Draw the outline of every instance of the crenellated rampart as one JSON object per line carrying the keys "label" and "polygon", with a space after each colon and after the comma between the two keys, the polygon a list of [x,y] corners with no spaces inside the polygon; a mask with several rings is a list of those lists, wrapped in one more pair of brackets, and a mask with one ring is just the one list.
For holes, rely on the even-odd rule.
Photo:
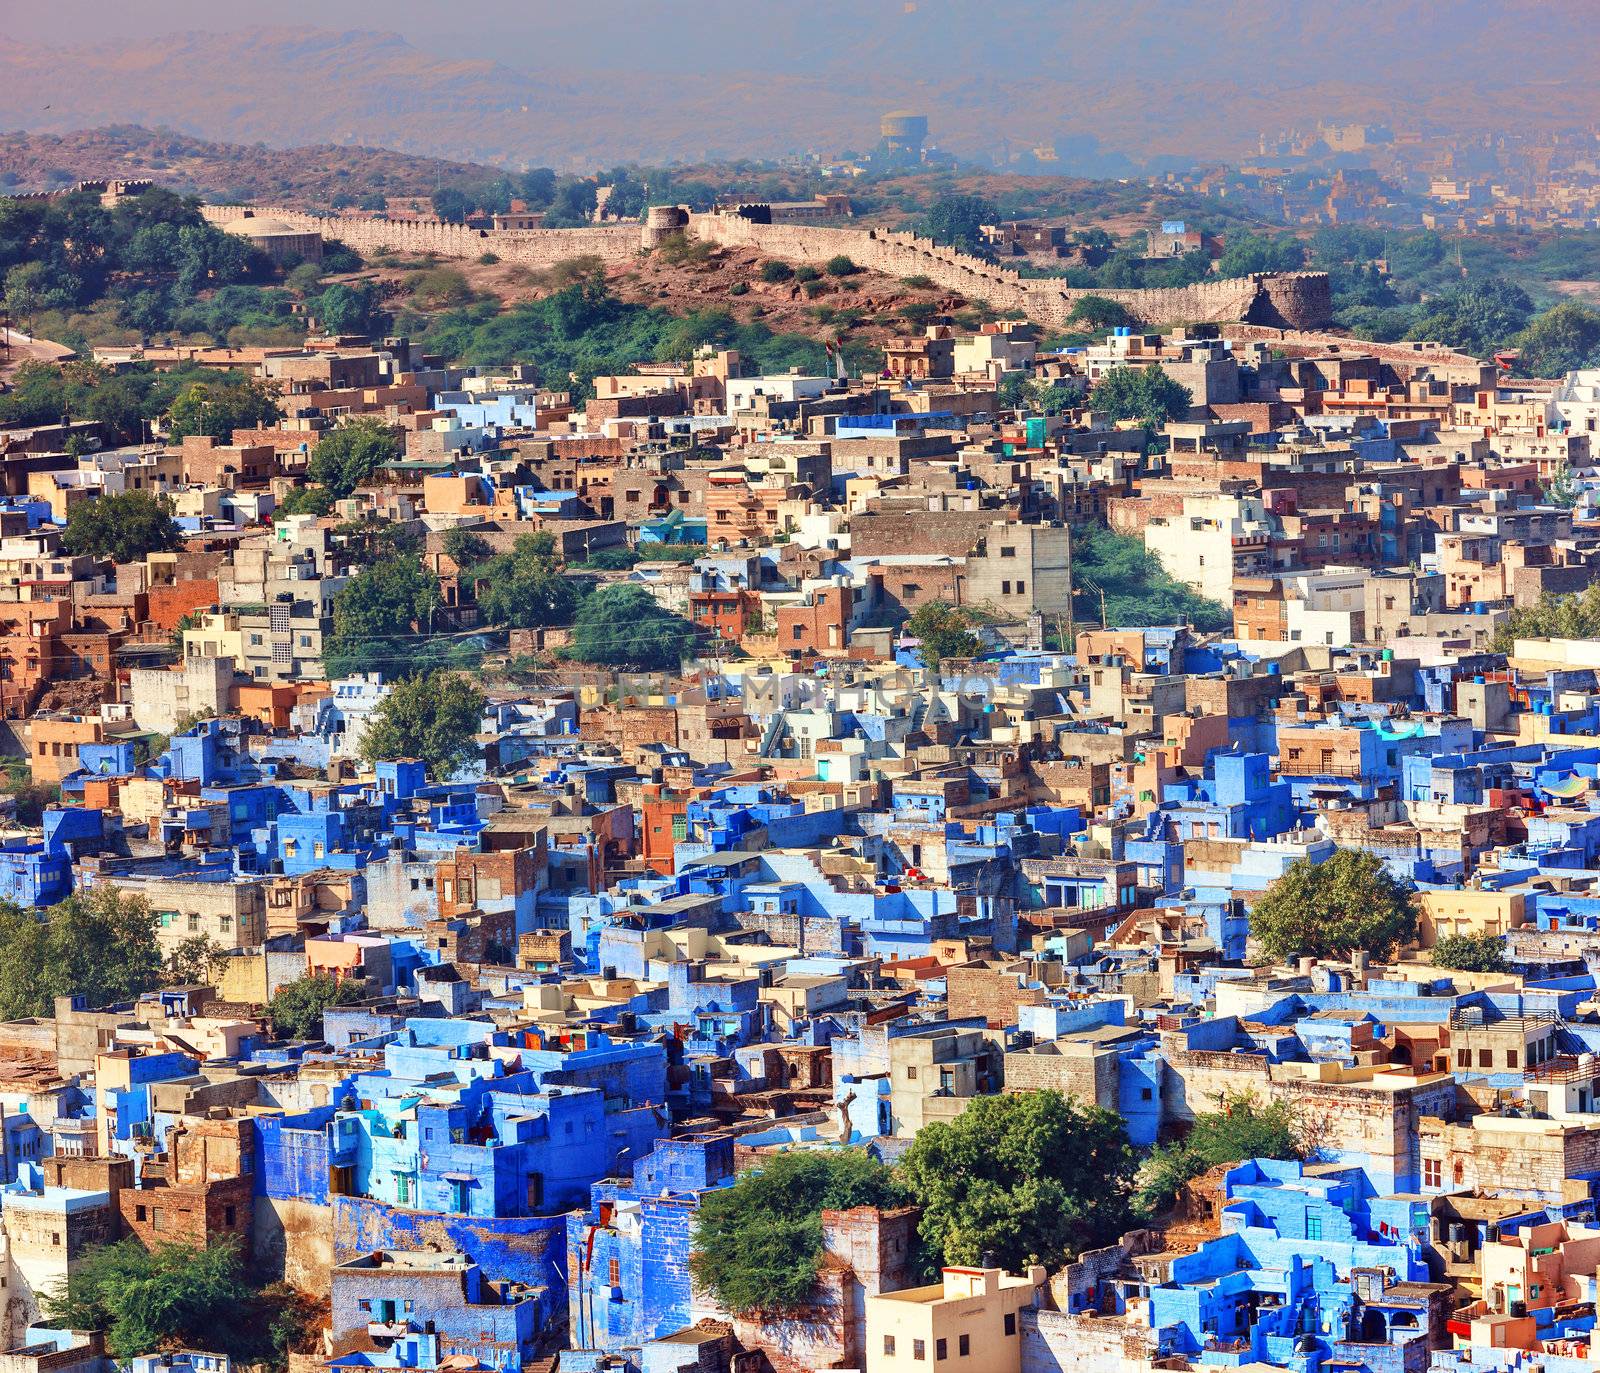
{"label": "crenellated rampart", "polygon": [[326,238],[339,240],[365,257],[383,252],[430,253],[446,259],[473,259],[491,251],[503,260],[541,269],[584,254],[610,262],[630,260],[640,252],[640,231],[637,225],[604,225],[580,228],[525,229],[480,229],[430,218],[395,219],[354,216],[322,216],[279,207],[205,205],[201,212],[210,223],[227,224],[248,214],[257,219],[278,219],[296,228],[319,232]]}
{"label": "crenellated rampart", "polygon": [[[1171,288],[1082,290],[1064,286],[1059,280],[1020,277],[1016,272],[909,233],[760,221],[740,214],[713,212],[687,215],[689,235],[723,247],[747,247],[766,256],[816,264],[841,255],[874,272],[897,277],[923,276],[943,289],[985,302],[1000,313],[1026,316],[1050,327],[1065,327],[1077,302],[1088,294],[1113,299],[1149,326],[1244,321],[1279,328],[1314,329],[1327,324],[1332,310],[1327,275],[1320,273],[1260,274]],[[435,254],[443,258],[470,259],[491,251],[505,261],[541,268],[585,254],[610,262],[627,262],[643,250],[641,226],[628,224],[566,229],[479,229],[432,219],[378,219],[356,216],[320,216],[277,206],[203,206],[205,218],[220,225],[243,217],[272,218],[340,240],[365,256],[387,251]]]}

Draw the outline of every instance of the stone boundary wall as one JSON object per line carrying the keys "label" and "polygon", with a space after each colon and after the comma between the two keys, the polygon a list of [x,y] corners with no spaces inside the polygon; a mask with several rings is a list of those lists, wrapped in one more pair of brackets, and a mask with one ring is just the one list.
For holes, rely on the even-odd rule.
{"label": "stone boundary wall", "polygon": [[[767,256],[816,263],[842,254],[861,266],[892,277],[924,276],[940,287],[984,302],[1001,313],[1022,315],[1052,327],[1065,327],[1076,303],[1088,294],[1120,303],[1149,326],[1247,321],[1274,328],[1315,329],[1328,323],[1332,306],[1325,273],[1258,274],[1173,288],[1081,290],[1064,286],[1058,279],[1032,279],[908,233],[766,222],[714,211],[687,215],[687,234],[722,247],[748,247]],[[212,223],[225,224],[246,216],[273,218],[345,243],[365,256],[386,250],[436,254],[442,258],[471,259],[491,251],[503,260],[541,269],[582,254],[613,263],[629,261],[641,251],[644,231],[635,223],[568,229],[497,230],[472,228],[431,219],[395,220],[348,216],[325,216],[274,206],[206,205],[201,212]]]}
{"label": "stone boundary wall", "polygon": [[638,225],[609,225],[564,229],[479,229],[432,219],[399,220],[353,216],[320,216],[301,211],[271,206],[205,205],[200,210],[206,221],[223,226],[249,214],[257,219],[276,219],[300,229],[340,241],[365,257],[384,251],[437,254],[441,258],[470,260],[492,251],[503,260],[541,269],[581,255],[593,255],[607,262],[629,261],[640,252],[640,233]]}
{"label": "stone boundary wall", "polygon": [[1401,342],[1385,343],[1360,340],[1345,335],[1245,323],[1224,323],[1219,332],[1227,339],[1241,341],[1260,341],[1278,345],[1290,352],[1318,353],[1337,348],[1375,357],[1390,363],[1418,365],[1432,363],[1462,365],[1477,365],[1479,359],[1437,342]]}

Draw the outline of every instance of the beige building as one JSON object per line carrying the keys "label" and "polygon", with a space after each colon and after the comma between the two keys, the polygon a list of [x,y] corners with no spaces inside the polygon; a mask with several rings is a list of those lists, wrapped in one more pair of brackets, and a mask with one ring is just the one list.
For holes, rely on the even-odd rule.
{"label": "beige building", "polygon": [[201,716],[222,716],[228,712],[230,689],[234,681],[235,663],[232,657],[195,657],[185,657],[179,665],[130,669],[128,695],[134,720],[142,728],[170,736]]}
{"label": "beige building", "polygon": [[1144,543],[1172,577],[1220,604],[1232,606],[1234,578],[1255,574],[1273,531],[1259,496],[1214,492],[1183,496],[1182,514],[1152,514],[1144,530]]}
{"label": "beige building", "polygon": [[1037,611],[1049,615],[1066,615],[1070,609],[1071,591],[1070,531],[1063,525],[1031,525],[1001,521],[991,525],[966,558],[964,603],[988,607],[1020,617]]}
{"label": "beige building", "polygon": [[917,1032],[891,1038],[888,1042],[890,1069],[892,1132],[903,1139],[913,1137],[923,1126],[936,1121],[947,1122],[960,1115],[975,1096],[992,1094],[1000,1090],[1002,1056],[981,1030],[934,1024]]}
{"label": "beige building", "polygon": [[1432,949],[1440,939],[1455,936],[1503,935],[1525,923],[1523,893],[1511,891],[1438,890],[1418,893],[1418,941],[1421,948]]}
{"label": "beige building", "polygon": [[867,1373],[922,1373],[930,1368],[958,1373],[1016,1373],[1021,1367],[1020,1312],[1034,1305],[1046,1282],[1046,1269],[1036,1264],[1026,1276],[1013,1276],[999,1269],[946,1267],[940,1283],[866,1298]]}
{"label": "beige building", "polygon": [[118,875],[100,879],[126,892],[143,896],[157,918],[156,935],[163,957],[170,956],[185,940],[206,935],[224,950],[252,947],[261,943],[266,935],[266,908],[263,880],[229,875],[225,880],[197,880],[174,877]]}

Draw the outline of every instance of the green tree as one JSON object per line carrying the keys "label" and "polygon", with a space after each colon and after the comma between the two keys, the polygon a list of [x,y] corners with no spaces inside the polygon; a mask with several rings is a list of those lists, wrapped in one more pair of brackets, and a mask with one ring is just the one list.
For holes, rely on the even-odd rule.
{"label": "green tree", "polygon": [[394,430],[377,419],[362,418],[339,426],[323,435],[312,454],[307,473],[309,480],[323,486],[336,500],[347,498],[379,468],[399,460],[404,454],[403,444]]}
{"label": "green tree", "polygon": [[564,573],[555,552],[555,540],[544,532],[519,536],[511,552],[490,559],[475,572],[478,584],[476,599],[480,617],[485,624],[518,628],[534,628],[570,623],[579,599],[578,585]]}
{"label": "green tree", "polygon": [[1413,893],[1390,874],[1380,858],[1365,850],[1339,848],[1323,863],[1300,858],[1258,898],[1249,911],[1251,936],[1268,957],[1281,960],[1297,955],[1319,957],[1343,956],[1362,949],[1381,959],[1416,936],[1417,916]]}
{"label": "green tree", "polygon": [[483,695],[464,677],[454,672],[435,670],[401,680],[393,686],[373,714],[359,746],[368,763],[405,758],[420,759],[433,777],[446,777],[474,756],[478,731],[485,703]]}
{"label": "green tree", "polygon": [[323,1036],[323,1015],[328,1008],[359,1002],[370,993],[366,981],[359,979],[337,979],[327,974],[314,974],[283,985],[268,1004],[267,1010],[274,1034],[281,1038],[296,1041],[320,1041]]}
{"label": "green tree", "polygon": [[1438,939],[1432,951],[1431,958],[1434,966],[1459,971],[1483,973],[1501,973],[1508,969],[1503,935],[1487,933],[1480,935],[1450,935]]}
{"label": "green tree", "polygon": [[642,670],[676,670],[693,651],[698,635],[694,625],[661,607],[642,587],[624,584],[601,588],[585,599],[577,613],[567,654],[577,661]]}
{"label": "green tree", "polygon": [[324,653],[330,675],[343,676],[361,667],[364,660],[375,658],[387,664],[415,659],[414,643],[430,627],[433,614],[441,602],[438,579],[414,557],[397,557],[381,560],[348,581],[335,596],[333,610],[334,634]]}
{"label": "green tree", "polygon": [[692,1274],[725,1309],[740,1313],[759,1311],[779,1313],[799,1308],[813,1292],[822,1256],[822,1210],[864,1206],[891,1207],[902,1203],[905,1197],[890,1171],[862,1150],[788,1151],[768,1157],[757,1170],[743,1174],[732,1187],[705,1193],[696,1214],[690,1260]]}
{"label": "green tree", "polygon": [[252,380],[240,381],[196,382],[185,388],[173,401],[167,415],[168,434],[174,441],[190,435],[206,435],[228,440],[236,429],[252,429],[274,426],[282,416],[273,391],[267,384]]}
{"label": "green tree", "polygon": [[1137,1163],[1120,1117],[1052,1090],[976,1097],[955,1120],[924,1125],[902,1159],[897,1172],[914,1202],[922,1208],[920,1232],[932,1258],[939,1264],[974,1264],[988,1252],[1001,1267],[1016,1273],[1037,1262],[1054,1269],[1088,1249],[1108,1244],[1126,1230],[1131,1214],[1128,1198]]}
{"label": "green tree", "polygon": [[65,1285],[43,1295],[45,1318],[62,1328],[105,1331],[107,1353],[120,1360],[162,1349],[191,1348],[220,1352],[242,1362],[283,1364],[288,1348],[313,1325],[312,1304],[281,1284],[258,1290],[247,1282],[236,1241],[230,1238],[201,1249],[174,1243],[148,1249],[134,1238],[90,1248],[79,1259]]}
{"label": "green tree", "polygon": [[1092,409],[1108,413],[1113,420],[1139,422],[1152,434],[1168,422],[1184,417],[1193,405],[1192,393],[1157,366],[1138,368],[1120,366],[1108,370],[1090,392],[1088,402]]}
{"label": "green tree", "polygon": [[10,1020],[49,1014],[56,996],[83,996],[89,1006],[99,1007],[127,1001],[162,984],[162,961],[156,935],[156,919],[144,898],[105,883],[77,892],[39,914],[0,902],[0,1018]]}
{"label": "green tree", "polygon": [[1089,294],[1079,297],[1068,318],[1070,323],[1080,324],[1088,329],[1099,330],[1130,326],[1137,321],[1125,307],[1101,295]]}
{"label": "green tree", "polygon": [[1107,627],[1145,627],[1189,624],[1209,632],[1229,629],[1232,624],[1232,609],[1203,597],[1173,578],[1139,538],[1118,534],[1102,525],[1086,525],[1073,529],[1072,548],[1075,612],[1081,620],[1098,623],[1103,615]]}
{"label": "green tree", "polygon": [[1558,378],[1573,370],[1593,366],[1600,357],[1600,311],[1569,301],[1557,305],[1534,318],[1512,341],[1520,353],[1520,369],[1535,377]]}
{"label": "green tree", "polygon": [[35,782],[29,762],[24,756],[0,758],[1,790],[15,802],[15,820],[20,825],[34,827],[41,825],[45,809],[61,804],[61,791],[58,785]]}
{"label": "green tree", "polygon": [[927,220],[928,234],[935,242],[953,247],[971,254],[981,254],[984,250],[979,226],[997,221],[998,215],[992,203],[979,196],[959,194],[940,197],[930,208]]}
{"label": "green tree", "polygon": [[1562,594],[1544,592],[1533,606],[1515,607],[1496,627],[1490,644],[1496,652],[1511,652],[1517,639],[1588,639],[1600,637],[1600,582],[1589,584],[1582,593]]}
{"label": "green tree", "polygon": [[274,513],[275,519],[300,514],[310,514],[320,518],[332,514],[335,501],[334,494],[323,485],[311,484],[292,488],[278,505]]}
{"label": "green tree", "polygon": [[73,506],[62,538],[62,545],[69,553],[107,559],[117,563],[137,562],[151,552],[175,549],[181,544],[181,533],[171,515],[172,506],[168,498],[139,489],[101,497]]}
{"label": "green tree", "polygon": [[492,546],[483,536],[469,529],[455,527],[446,531],[442,540],[442,550],[461,570],[488,562],[493,556]]}
{"label": "green tree", "polygon": [[941,661],[952,658],[970,658],[979,651],[979,640],[971,631],[972,620],[967,612],[938,601],[928,601],[905,622],[904,633],[919,640],[919,654],[930,671],[937,671]]}
{"label": "green tree", "polygon": [[1284,1102],[1261,1103],[1251,1092],[1224,1095],[1217,1111],[1198,1113],[1185,1139],[1156,1147],[1140,1167],[1134,1205],[1140,1214],[1151,1218],[1170,1207],[1184,1184],[1217,1165],[1257,1158],[1288,1160],[1302,1157],[1300,1134],[1292,1109]]}
{"label": "green tree", "polygon": [[224,952],[222,946],[208,935],[198,934],[180,941],[169,954],[167,962],[168,980],[175,985],[193,985],[207,983],[212,975],[212,970]]}
{"label": "green tree", "polygon": [[1427,311],[1416,320],[1409,332],[1411,338],[1441,341],[1453,347],[1478,356],[1484,356],[1509,343],[1526,326],[1533,311],[1532,301],[1521,287],[1502,277],[1492,277],[1447,293],[1430,303]]}
{"label": "green tree", "polygon": [[431,201],[435,216],[440,219],[448,222],[459,223],[464,221],[473,209],[473,203],[462,190],[452,187],[445,187],[437,190],[432,194]]}
{"label": "green tree", "polygon": [[1551,504],[1568,509],[1576,508],[1581,494],[1581,489],[1573,475],[1571,468],[1564,465],[1550,482],[1543,490],[1544,498]]}
{"label": "green tree", "polygon": [[829,275],[837,277],[845,277],[855,274],[860,270],[850,257],[840,254],[830,258],[825,265],[825,269]]}
{"label": "green tree", "polygon": [[581,565],[587,569],[595,571],[625,571],[630,569],[640,560],[640,556],[633,548],[624,546],[595,550]]}

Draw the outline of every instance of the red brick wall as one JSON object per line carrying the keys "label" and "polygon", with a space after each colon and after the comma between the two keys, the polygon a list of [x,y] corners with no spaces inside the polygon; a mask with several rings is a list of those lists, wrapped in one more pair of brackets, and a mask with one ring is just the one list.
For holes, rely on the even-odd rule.
{"label": "red brick wall", "polygon": [[216,608],[219,601],[218,582],[213,578],[203,578],[152,587],[148,593],[148,617],[151,624],[160,630],[173,631],[185,613]]}

